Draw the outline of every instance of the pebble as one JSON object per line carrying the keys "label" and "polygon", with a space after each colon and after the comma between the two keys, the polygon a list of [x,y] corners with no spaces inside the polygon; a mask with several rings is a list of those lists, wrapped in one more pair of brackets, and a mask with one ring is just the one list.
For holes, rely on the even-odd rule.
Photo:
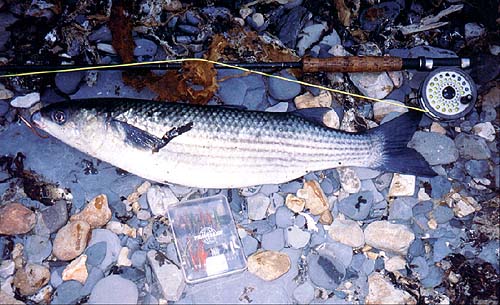
{"label": "pebble", "polygon": [[49,231],[50,234],[56,232],[65,225],[68,219],[68,214],[66,202],[61,200],[56,202],[55,204],[47,208],[40,211],[41,213],[43,222]]}
{"label": "pebble", "polygon": [[50,272],[48,268],[44,266],[35,264],[28,263],[25,267],[17,270],[14,276],[13,285],[17,288],[21,295],[27,296],[35,294],[37,292],[50,281]]}
{"label": "pebble", "polygon": [[321,107],[331,107],[332,103],[332,97],[331,93],[325,90],[321,90],[319,95],[315,96],[309,92],[303,94],[295,97],[294,102],[297,109],[301,109]]}
{"label": "pebble", "polygon": [[330,225],[333,221],[333,216],[330,210],[326,210],[320,215],[319,222],[320,223],[324,225]]}
{"label": "pebble", "polygon": [[248,259],[248,270],[249,272],[266,281],[272,281],[280,277],[289,271],[291,266],[291,262],[289,256],[284,253],[273,251],[261,251],[252,255]]}
{"label": "pebble", "polygon": [[305,208],[309,210],[312,215],[320,215],[329,208],[329,204],[327,199],[324,193],[319,184],[316,180],[313,180],[304,182],[303,188],[297,191],[297,197],[305,199]]}
{"label": "pebble", "polygon": [[415,234],[405,226],[400,224],[394,224],[387,221],[376,221],[369,224],[364,230],[365,240],[366,244],[381,250],[393,252],[397,254],[406,255],[408,249],[415,238]]}
{"label": "pebble", "polygon": [[469,43],[474,41],[485,35],[486,31],[484,27],[476,23],[469,23],[465,24],[464,29],[465,38]]}
{"label": "pebble", "polygon": [[152,59],[156,53],[157,51],[157,46],[153,41],[146,39],[136,39],[135,42],[134,56],[139,57],[139,59]]}
{"label": "pebble", "polygon": [[81,288],[80,293],[83,296],[89,295],[92,291],[93,287],[94,288],[98,281],[104,278],[104,274],[99,268],[93,267],[92,267],[89,272],[87,279],[85,282],[84,286]]}
{"label": "pebble", "polygon": [[471,159],[480,160],[487,159],[491,158],[491,153],[484,139],[480,137],[466,134],[467,133],[459,133],[455,139],[455,143],[461,157],[467,159]]}
{"label": "pebble", "polygon": [[88,37],[90,41],[95,42],[110,42],[112,39],[112,35],[111,31],[107,25],[104,25],[93,31]]}
{"label": "pebble", "polygon": [[35,225],[36,221],[36,217],[34,213],[23,205],[19,203],[10,203],[0,207],[0,234],[7,235],[11,235],[24,234],[29,232]]}
{"label": "pebble", "polygon": [[373,73],[363,72],[361,73],[349,73],[349,77],[353,83],[359,90],[363,95],[374,98],[380,99],[384,98],[392,92],[394,85],[391,79],[386,72],[380,73]]}
{"label": "pebble", "polygon": [[72,221],[84,221],[90,225],[91,229],[99,228],[105,225],[111,218],[112,214],[110,209],[108,205],[108,200],[106,195],[102,194],[92,199],[85,207],[82,211],[78,213],[71,216],[70,219]]}
{"label": "pebble", "polygon": [[415,192],[416,177],[412,175],[406,175],[395,173],[391,182],[388,195],[389,197],[406,196],[413,196]]}
{"label": "pebble", "polygon": [[68,281],[59,285],[54,293],[53,298],[51,304],[75,304],[79,300],[81,296],[80,292],[82,288],[82,284],[76,281]]}
{"label": "pebble", "polygon": [[267,211],[270,205],[270,198],[260,193],[259,194],[251,196],[246,198],[248,207],[248,218],[252,220],[258,220],[263,219],[266,217]]}
{"label": "pebble", "polygon": [[[101,270],[105,271],[112,263],[116,262],[120,252],[121,248],[120,240],[117,235],[110,231],[105,229],[93,229],[92,232],[92,236],[89,243],[89,247],[101,242],[105,242],[106,248],[105,246],[106,253],[102,261],[98,266]],[[90,257],[90,254],[87,252],[86,254]]]}
{"label": "pebble", "polygon": [[347,192],[351,194],[353,194],[359,192],[361,188],[361,182],[355,171],[351,168],[350,167],[346,167],[344,168],[337,168],[337,172],[339,173],[339,177],[342,188]]}
{"label": "pebble", "polygon": [[137,236],[137,229],[129,226],[129,225],[121,223],[117,221],[109,221],[106,226],[106,229],[118,235],[123,234],[132,238],[136,238]]}
{"label": "pebble", "polygon": [[445,135],[446,133],[446,129],[441,126],[442,125],[437,122],[432,122],[431,127],[430,125],[430,130],[431,132],[440,134]]}
{"label": "pebble", "polygon": [[325,24],[319,23],[321,24],[314,24],[304,27],[302,31],[299,35],[299,39],[297,43],[296,49],[298,50],[297,54],[301,57],[305,54],[306,50],[310,48],[312,44],[318,42],[321,37],[322,33],[328,29]]}
{"label": "pebble", "polygon": [[63,270],[62,275],[62,279],[65,281],[74,280],[79,282],[83,285],[86,281],[88,276],[87,266],[86,265],[87,259],[87,255],[83,254],[77,258],[67,265],[65,269]]}
{"label": "pebble", "polygon": [[52,254],[60,260],[67,261],[71,260],[82,254],[86,247],[89,236],[90,230],[90,225],[83,221],[73,221],[75,222],[70,222],[58,231],[54,240],[53,245]]}
{"label": "pebble", "polygon": [[92,291],[88,300],[88,304],[137,304],[138,298],[138,291],[137,287],[133,282],[122,277],[118,275],[110,275],[98,281]]}
{"label": "pebble", "polygon": [[411,219],[413,215],[413,207],[418,203],[418,199],[411,197],[398,197],[390,204],[389,211],[389,215],[388,220],[402,220],[406,221]]}
{"label": "pebble", "polygon": [[262,249],[267,250],[279,251],[283,249],[285,245],[285,239],[283,229],[276,229],[276,230],[263,234],[261,240],[261,245]]}
{"label": "pebble", "polygon": [[287,112],[289,105],[287,102],[280,102],[272,106],[265,109],[265,111],[270,112]]}
{"label": "pebble", "polygon": [[12,107],[21,108],[29,108],[35,104],[36,103],[40,101],[40,95],[38,92],[34,92],[23,96],[19,96],[13,99],[10,103]]}
{"label": "pebble", "polygon": [[408,145],[409,148],[413,148],[419,152],[430,165],[448,164],[457,161],[459,154],[454,142],[448,137],[438,133],[417,131]]}
{"label": "pebble", "polygon": [[80,71],[76,71],[78,72],[60,73],[56,74],[54,79],[56,87],[62,92],[69,95],[73,94],[77,92],[84,76],[85,76],[84,72]]}
{"label": "pebble", "polygon": [[338,210],[343,214],[348,217],[354,220],[364,220],[369,214],[373,204],[373,197],[372,192],[363,191],[356,194],[353,194],[339,201],[337,205]]}
{"label": "pebble", "polygon": [[157,280],[161,288],[162,293],[164,298],[169,301],[178,301],[180,298],[184,290],[185,286],[184,278],[181,270],[175,265],[163,259],[163,255],[155,250],[150,250],[147,254],[148,261]]}
{"label": "pebble", "polygon": [[328,255],[322,255],[313,253],[308,255],[308,274],[310,279],[315,285],[329,290],[333,290],[337,288],[344,278],[346,270],[344,265],[339,262]]}
{"label": "pebble", "polygon": [[315,295],[315,289],[313,285],[309,282],[308,281],[296,287],[293,292],[293,296],[295,300],[299,304],[307,304],[311,303],[314,299]]}
{"label": "pebble", "polygon": [[48,236],[31,235],[26,237],[25,241],[24,254],[29,262],[36,263],[40,263],[44,260],[51,254],[52,250],[52,244],[48,237]]}
{"label": "pebble", "polygon": [[382,191],[389,187],[392,180],[393,173],[385,173],[381,175],[374,180],[374,184],[376,188],[378,191]]}
{"label": "pebble", "polygon": [[87,264],[93,266],[99,266],[106,256],[107,248],[106,242],[98,242],[88,247],[85,252],[88,258]]}
{"label": "pebble", "polygon": [[[403,107],[404,105],[403,103],[395,100],[383,100],[387,102],[377,102],[373,104],[373,108],[374,118],[376,122],[381,122],[384,117],[393,112],[399,113],[403,113],[408,112],[407,108]],[[402,106],[397,106],[400,105]]]}
{"label": "pebble", "polygon": [[301,198],[298,197],[292,194],[288,194],[285,201],[285,205],[292,211],[295,213],[302,212],[305,206],[305,199]]}
{"label": "pebble", "polygon": [[2,290],[0,290],[0,304],[20,305],[24,305],[25,303],[21,301],[18,300],[12,296],[8,294]]}
{"label": "pebble", "polygon": [[3,260],[0,264],[0,278],[4,278],[5,279],[14,274],[15,266],[15,264],[13,260]]}
{"label": "pebble", "polygon": [[476,135],[487,140],[487,141],[492,142],[496,139],[495,138],[496,133],[494,128],[491,122],[488,122],[484,123],[479,123],[475,125],[472,129],[472,132]]}
{"label": "pebble", "polygon": [[291,247],[295,249],[300,249],[304,247],[309,243],[311,235],[311,233],[302,230],[295,226],[292,226],[287,228],[286,233],[286,238],[287,244]]}
{"label": "pebble", "polygon": [[488,161],[484,160],[470,160],[465,163],[465,168],[467,172],[471,177],[478,178],[483,178],[487,176],[489,171],[489,166]]}
{"label": "pebble", "polygon": [[363,231],[356,221],[351,220],[347,219],[342,219],[336,218],[330,226],[328,233],[333,240],[349,246],[353,248],[358,248],[364,246],[365,243]]}
{"label": "pebble", "polygon": [[241,239],[245,256],[249,257],[251,255],[257,251],[258,243],[258,241],[253,237],[249,235],[248,235]]}
{"label": "pebble", "polygon": [[458,193],[453,193],[449,198],[447,202],[449,206],[452,206],[454,212],[457,217],[461,218],[469,215],[481,209],[481,207],[473,197],[463,196]]}
{"label": "pebble", "polygon": [[[292,99],[300,93],[301,89],[301,85],[299,84],[275,78],[270,78],[268,83],[269,85],[269,94],[274,98],[278,100],[288,100]],[[279,73],[278,76],[293,80],[298,80],[294,76],[284,70],[283,72]]]}
{"label": "pebble", "polygon": [[405,291],[396,288],[387,280],[381,274],[377,273],[372,273],[368,278],[368,282],[369,290],[368,294],[365,299],[365,304],[417,304],[415,298]]}
{"label": "pebble", "polygon": [[399,256],[395,256],[393,257],[392,257],[386,261],[385,262],[385,269],[390,272],[395,272],[399,270],[404,270],[406,267],[406,261],[403,257]]}
{"label": "pebble", "polygon": [[289,208],[282,206],[277,209],[275,214],[276,226],[279,228],[285,228],[291,226],[293,223],[294,214],[292,212]]}
{"label": "pebble", "polygon": [[168,206],[178,203],[179,201],[170,188],[163,186],[153,185],[148,189],[147,194],[147,200],[152,213],[155,216],[166,216]]}
{"label": "pebble", "polygon": [[446,177],[440,176],[436,176],[431,178],[430,178],[429,182],[430,182],[432,189],[431,193],[431,197],[435,199],[439,199],[441,198],[450,192],[451,187],[451,183]]}

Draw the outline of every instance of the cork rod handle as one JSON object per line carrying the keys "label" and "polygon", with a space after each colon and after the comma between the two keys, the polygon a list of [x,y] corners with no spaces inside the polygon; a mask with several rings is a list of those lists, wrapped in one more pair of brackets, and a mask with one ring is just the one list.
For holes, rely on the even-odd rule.
{"label": "cork rod handle", "polygon": [[399,57],[385,56],[339,56],[341,57],[321,58],[313,58],[307,57],[303,59],[303,71],[311,73],[318,72],[372,72],[395,71],[402,70],[403,66],[403,59]]}

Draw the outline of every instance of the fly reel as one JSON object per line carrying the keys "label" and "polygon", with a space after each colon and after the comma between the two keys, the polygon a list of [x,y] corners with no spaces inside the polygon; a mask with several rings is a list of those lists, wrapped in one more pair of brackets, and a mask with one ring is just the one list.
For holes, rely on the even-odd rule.
{"label": "fly reel", "polygon": [[460,69],[447,67],[437,69],[429,73],[427,77],[420,87],[418,100],[421,107],[428,110],[427,115],[436,120],[455,120],[464,116],[470,112],[473,108],[477,98],[477,93],[475,85],[471,77]]}

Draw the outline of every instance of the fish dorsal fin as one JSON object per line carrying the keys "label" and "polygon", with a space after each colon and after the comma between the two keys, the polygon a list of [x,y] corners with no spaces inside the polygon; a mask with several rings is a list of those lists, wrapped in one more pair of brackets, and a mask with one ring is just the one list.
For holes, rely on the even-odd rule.
{"label": "fish dorsal fin", "polygon": [[231,105],[223,104],[221,105],[211,105],[211,107],[216,107],[229,109],[240,110],[244,111],[248,110],[248,108],[242,105]]}
{"label": "fish dorsal fin", "polygon": [[308,121],[327,127],[323,122],[323,118],[326,113],[330,111],[335,111],[331,108],[325,107],[314,107],[316,108],[311,108],[299,109],[291,112],[292,114],[300,117]]}

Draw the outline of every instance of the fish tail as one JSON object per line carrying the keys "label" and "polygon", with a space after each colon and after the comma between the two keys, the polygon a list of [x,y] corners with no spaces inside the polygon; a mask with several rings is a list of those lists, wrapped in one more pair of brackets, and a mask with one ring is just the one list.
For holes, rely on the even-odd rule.
{"label": "fish tail", "polygon": [[438,175],[432,169],[422,155],[415,150],[407,147],[408,142],[410,141],[417,128],[422,117],[421,112],[411,111],[398,117],[368,132],[373,134],[382,141],[382,157],[378,167],[376,169],[383,171],[400,173],[426,177],[430,177]]}

